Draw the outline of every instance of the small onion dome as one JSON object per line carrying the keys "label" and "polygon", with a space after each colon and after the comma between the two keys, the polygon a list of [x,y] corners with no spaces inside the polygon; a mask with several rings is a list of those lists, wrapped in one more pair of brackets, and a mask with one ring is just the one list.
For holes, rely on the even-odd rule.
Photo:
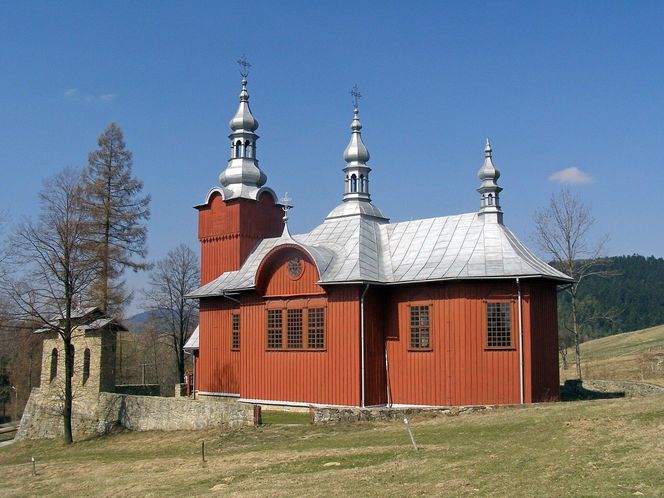
{"label": "small onion dome", "polygon": [[495,166],[492,161],[492,151],[489,139],[487,137],[486,141],[485,152],[485,158],[484,162],[482,166],[479,170],[477,174],[479,179],[483,182],[495,182],[500,176],[500,172]]}
{"label": "small onion dome", "polygon": [[370,156],[368,151],[362,140],[361,133],[360,131],[362,127],[358,117],[359,111],[356,107],[354,110],[354,117],[351,125],[352,133],[350,141],[345,150],[343,157],[346,162],[353,162],[364,163],[369,160]]}
{"label": "small onion dome", "polygon": [[229,125],[230,129],[234,132],[239,131],[244,131],[255,132],[259,126],[258,122],[254,117],[251,112],[248,101],[249,101],[249,95],[246,88],[247,80],[243,78],[242,83],[242,89],[240,95],[239,94],[240,103],[234,117],[230,120]]}

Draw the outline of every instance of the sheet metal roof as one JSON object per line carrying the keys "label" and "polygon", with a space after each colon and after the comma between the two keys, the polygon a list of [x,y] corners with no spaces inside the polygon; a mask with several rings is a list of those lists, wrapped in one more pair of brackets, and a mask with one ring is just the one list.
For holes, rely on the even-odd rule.
{"label": "sheet metal roof", "polygon": [[199,349],[199,326],[197,326],[183,347],[184,351],[189,351]]}
{"label": "sheet metal roof", "polygon": [[562,282],[572,281],[568,276],[551,267],[532,253],[512,232],[501,223],[487,222],[477,213],[472,213],[394,223],[361,213],[352,215],[328,218],[309,233],[291,236],[286,233],[278,238],[265,239],[259,242],[240,270],[225,273],[192,293],[189,297],[202,297],[220,295],[254,288],[257,269],[264,258],[272,249],[286,244],[297,245],[311,255],[319,270],[321,284],[336,284],[352,282],[395,284],[448,280],[515,278],[531,278],[540,277]]}

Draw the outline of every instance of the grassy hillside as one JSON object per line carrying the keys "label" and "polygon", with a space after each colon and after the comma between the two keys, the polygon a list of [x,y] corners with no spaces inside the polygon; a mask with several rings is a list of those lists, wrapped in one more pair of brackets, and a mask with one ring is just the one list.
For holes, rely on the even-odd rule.
{"label": "grassy hillside", "polygon": [[[621,380],[642,381],[664,386],[664,325],[650,328],[611,336],[586,342],[581,345],[582,365],[582,372],[585,379],[592,380]],[[573,351],[569,350],[568,355],[569,369],[561,371],[561,379],[574,378]]]}
{"label": "grassy hillside", "polygon": [[[664,494],[664,474],[660,471],[664,455],[661,433],[664,424],[664,397],[549,404],[524,408],[508,408],[453,417],[416,417],[411,421],[420,450],[414,452],[402,422],[362,423],[319,427],[308,424],[268,425],[222,435],[217,432],[135,433],[125,432],[64,447],[59,441],[24,442],[0,449],[0,487],[3,496],[47,495],[70,496],[94,495],[167,496],[173,495],[264,496],[410,496],[421,495],[466,496],[624,496],[635,495],[658,496]],[[38,476],[31,476],[30,457],[36,457]],[[201,440],[206,440],[207,462],[201,462]]]}

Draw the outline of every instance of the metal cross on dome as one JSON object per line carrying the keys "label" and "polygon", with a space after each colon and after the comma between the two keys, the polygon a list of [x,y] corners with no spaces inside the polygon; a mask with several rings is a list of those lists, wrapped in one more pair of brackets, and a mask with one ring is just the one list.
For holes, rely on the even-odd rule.
{"label": "metal cross on dome", "polygon": [[351,90],[350,93],[353,98],[353,104],[355,109],[359,109],[359,100],[362,96],[357,85],[355,84]]}
{"label": "metal cross on dome", "polygon": [[284,216],[283,219],[286,224],[288,220],[288,211],[293,208],[292,199],[288,197],[288,193],[286,192],[283,197],[279,200],[279,202],[284,212]]}
{"label": "metal cross on dome", "polygon": [[239,71],[242,77],[246,79],[249,73],[249,68],[253,67],[252,66],[244,54],[242,56],[237,62],[240,67]]}

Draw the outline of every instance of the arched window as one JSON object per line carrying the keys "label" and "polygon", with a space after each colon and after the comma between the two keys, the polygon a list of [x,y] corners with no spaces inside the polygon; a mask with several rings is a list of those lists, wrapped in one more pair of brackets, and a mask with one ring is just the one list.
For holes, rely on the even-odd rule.
{"label": "arched window", "polygon": [[83,375],[83,377],[82,381],[84,385],[88,379],[90,375],[90,349],[86,348],[84,351]]}
{"label": "arched window", "polygon": [[72,345],[70,345],[70,365],[71,363],[70,377],[73,377],[74,373],[75,357],[75,347]]}
{"label": "arched window", "polygon": [[242,150],[242,142],[238,140],[235,145],[235,157],[238,158],[243,157],[241,156]]}
{"label": "arched window", "polygon": [[50,381],[54,380],[57,376],[58,362],[58,352],[57,348],[53,348],[52,352],[51,353],[50,376]]}
{"label": "arched window", "polygon": [[360,175],[359,180],[360,178],[359,185],[359,191],[361,192],[365,192],[365,180],[364,175]]}
{"label": "arched window", "polygon": [[357,192],[357,179],[355,174],[351,175],[350,191],[354,193],[355,192]]}
{"label": "arched window", "polygon": [[493,198],[492,194],[489,194],[488,197],[488,205],[493,205]]}
{"label": "arched window", "polygon": [[249,141],[245,141],[244,146],[244,157],[251,158],[252,156],[252,146],[250,142]]}

